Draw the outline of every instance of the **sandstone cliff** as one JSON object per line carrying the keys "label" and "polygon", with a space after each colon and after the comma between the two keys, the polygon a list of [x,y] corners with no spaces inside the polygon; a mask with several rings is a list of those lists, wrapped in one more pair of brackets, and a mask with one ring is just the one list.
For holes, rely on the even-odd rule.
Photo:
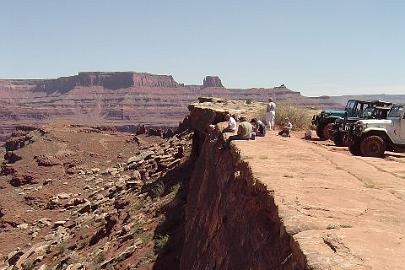
{"label": "sandstone cliff", "polygon": [[299,92],[290,90],[286,87],[243,89],[226,89],[218,76],[206,76],[203,85],[186,85],[176,82],[171,75],[158,75],[145,73],[127,72],[82,72],[74,76],[45,80],[0,80],[0,139],[8,136],[17,124],[41,124],[60,119],[68,119],[82,123],[110,125],[121,125],[148,124],[155,126],[176,126],[187,114],[187,105],[196,101],[199,96],[216,96],[229,99],[250,100],[265,100],[269,97],[273,97],[278,102],[286,102],[298,104],[305,106],[322,106],[334,107],[338,106],[329,99],[315,99],[302,96]]}
{"label": "sandstone cliff", "polygon": [[212,142],[212,137],[217,131],[210,129],[209,125],[224,121],[226,113],[237,113],[242,116],[254,117],[258,107],[266,105],[260,104],[250,105],[241,110],[237,103],[230,102],[225,104],[220,100],[200,99],[202,103],[190,105],[190,115],[187,121],[195,133],[193,139],[193,154],[196,159],[194,169],[189,184],[186,210],[184,247],[181,258],[180,269],[307,269],[305,259],[297,244],[285,230],[272,197],[264,185],[253,177],[249,164],[242,160],[236,149],[229,151],[219,150],[218,145]]}
{"label": "sandstone cliff", "polygon": [[[287,139],[276,135],[272,132],[263,138],[258,138],[254,141],[234,141],[227,150],[220,149],[225,113],[236,113],[252,118],[263,104],[257,103],[241,106],[236,102],[213,99],[202,99],[200,103],[190,105],[190,115],[186,122],[194,131],[193,141],[194,169],[189,182],[185,217],[184,244],[180,264],[181,269],[310,269],[314,270],[335,269],[355,270],[374,269],[402,269],[404,251],[404,190],[402,161],[372,160],[354,157],[336,149],[327,149],[293,136]],[[225,138],[231,134],[225,133]]]}
{"label": "sandstone cliff", "polygon": [[225,87],[222,84],[221,79],[217,76],[206,76],[203,81],[203,83],[202,88],[213,87]]}

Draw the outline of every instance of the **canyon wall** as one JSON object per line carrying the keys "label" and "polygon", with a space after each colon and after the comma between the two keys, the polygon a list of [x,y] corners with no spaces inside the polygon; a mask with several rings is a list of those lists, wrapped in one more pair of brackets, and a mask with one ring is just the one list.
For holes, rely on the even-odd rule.
{"label": "canyon wall", "polygon": [[[189,184],[186,209],[184,247],[181,258],[181,269],[307,269],[305,259],[298,245],[286,231],[281,221],[273,198],[267,188],[254,177],[248,163],[242,160],[237,150],[233,148],[229,151],[219,150],[217,144],[212,142],[213,137],[221,136],[219,124],[215,130],[209,125],[224,121],[224,117],[227,112],[233,113],[232,110],[222,108],[224,104],[218,103],[216,108],[211,104],[205,108],[203,104],[190,105],[190,116],[187,122],[194,131],[193,154],[196,159],[194,169]],[[249,118],[253,116],[247,110],[241,113]]]}
{"label": "canyon wall", "polygon": [[3,137],[7,137],[16,125],[23,124],[32,124],[39,125],[53,121],[63,119],[85,124],[120,125],[149,124],[153,126],[176,126],[187,114],[187,105],[197,100],[201,96],[215,96],[230,99],[263,101],[272,96],[277,102],[286,102],[298,104],[305,106],[326,107],[335,107],[340,106],[329,99],[316,99],[304,97],[299,92],[290,90],[284,85],[272,88],[228,89],[224,87],[219,77],[213,76],[207,76],[204,80],[202,85],[186,85],[176,82],[172,76],[132,72],[82,72],[77,75],[55,79],[27,80],[0,80],[0,141],[4,141]]}

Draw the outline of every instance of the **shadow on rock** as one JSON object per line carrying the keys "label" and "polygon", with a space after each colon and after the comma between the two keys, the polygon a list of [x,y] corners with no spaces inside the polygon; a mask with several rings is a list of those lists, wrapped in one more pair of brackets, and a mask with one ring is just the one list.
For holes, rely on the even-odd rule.
{"label": "shadow on rock", "polygon": [[187,190],[188,182],[192,173],[193,163],[190,159],[182,165],[170,172],[159,181],[160,182],[150,189],[150,195],[155,197],[167,198],[167,202],[164,198],[164,203],[161,210],[165,217],[164,221],[158,225],[154,233],[155,251],[157,258],[153,268],[155,270],[175,270],[180,268],[180,257],[182,252],[184,239],[185,210],[187,195]]}

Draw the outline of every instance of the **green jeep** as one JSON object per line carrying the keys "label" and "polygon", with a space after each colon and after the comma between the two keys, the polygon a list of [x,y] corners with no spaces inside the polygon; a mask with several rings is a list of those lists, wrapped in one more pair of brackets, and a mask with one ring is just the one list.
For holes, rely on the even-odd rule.
{"label": "green jeep", "polygon": [[383,104],[387,104],[387,102],[377,100],[375,101],[358,100],[352,99],[354,100],[348,100],[344,110],[323,110],[319,115],[314,115],[312,119],[312,123],[316,128],[316,132],[319,138],[323,140],[333,139],[333,136],[335,128],[335,123],[337,119],[342,120],[346,118],[356,117],[359,118],[361,117],[363,110],[369,107],[384,106]]}

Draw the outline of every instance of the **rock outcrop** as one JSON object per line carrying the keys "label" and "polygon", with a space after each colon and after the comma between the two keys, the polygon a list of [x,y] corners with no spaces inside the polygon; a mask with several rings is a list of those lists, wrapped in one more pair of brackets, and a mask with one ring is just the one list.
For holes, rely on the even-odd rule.
{"label": "rock outcrop", "polygon": [[[181,269],[306,269],[305,260],[299,248],[290,236],[286,233],[277,211],[275,204],[265,186],[254,178],[248,164],[243,161],[235,149],[229,151],[219,150],[215,137],[220,139],[223,126],[217,123],[224,121],[226,113],[237,113],[242,116],[253,117],[258,108],[264,104],[245,105],[243,110],[239,109],[238,102],[228,101],[225,106],[223,100],[205,98],[196,103],[189,106],[190,114],[188,121],[190,128],[194,130],[193,147],[193,154],[196,159],[193,173],[190,180],[186,209],[184,247],[181,258]],[[218,124],[215,129],[209,126]]]}
{"label": "rock outcrop", "polygon": [[221,79],[217,76],[206,76],[203,81],[203,83],[202,88],[213,87],[218,87],[223,88],[224,86],[222,84]]}

